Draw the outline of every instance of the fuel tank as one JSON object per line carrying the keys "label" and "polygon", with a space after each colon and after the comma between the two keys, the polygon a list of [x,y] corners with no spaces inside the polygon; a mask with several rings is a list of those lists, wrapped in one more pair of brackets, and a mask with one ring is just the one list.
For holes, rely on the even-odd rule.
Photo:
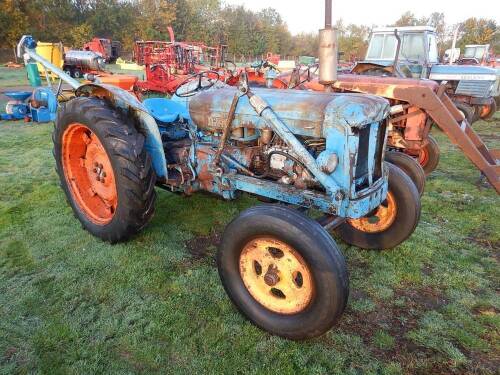
{"label": "fuel tank", "polygon": [[[273,110],[294,134],[303,136],[318,137],[326,137],[324,130],[328,127],[338,127],[361,128],[369,124],[381,121],[387,117],[389,109],[389,103],[386,99],[371,95],[343,93],[328,93],[293,90],[265,89],[252,89],[252,92],[265,100]],[[208,90],[200,93],[190,99],[189,104],[189,110],[192,121],[201,129],[215,131],[223,129],[230,106],[234,95],[237,91],[234,87]],[[265,121],[258,115],[250,104],[247,96],[242,96],[239,100],[232,126],[234,128],[244,127],[260,129],[269,127]]]}
{"label": "fuel tank", "polygon": [[105,63],[103,58],[98,54],[94,52],[90,51],[70,50],[65,55],[64,60],[66,65],[75,66],[92,70],[99,71],[103,71],[105,68]]}

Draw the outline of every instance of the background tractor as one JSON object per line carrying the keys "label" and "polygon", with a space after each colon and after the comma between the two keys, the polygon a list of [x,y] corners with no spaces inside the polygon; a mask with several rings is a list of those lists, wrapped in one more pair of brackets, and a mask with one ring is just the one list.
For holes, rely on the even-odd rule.
{"label": "background tractor", "polygon": [[381,76],[392,76],[402,78],[430,79],[445,84],[447,94],[464,114],[470,124],[480,119],[488,119],[496,112],[496,104],[495,97],[499,95],[497,91],[500,78],[495,69],[480,66],[466,65],[441,65],[438,53],[436,32],[434,28],[429,26],[395,27],[373,29],[365,60],[356,64],[352,72],[358,74]]}

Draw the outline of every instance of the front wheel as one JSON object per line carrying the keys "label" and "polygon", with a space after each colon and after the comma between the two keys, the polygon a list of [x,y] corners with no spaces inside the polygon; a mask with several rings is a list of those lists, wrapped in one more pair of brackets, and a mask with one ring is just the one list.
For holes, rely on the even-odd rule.
{"label": "front wheel", "polygon": [[358,247],[366,249],[388,249],[396,247],[407,239],[414,231],[419,221],[421,209],[420,196],[414,184],[411,180],[401,169],[394,165],[387,163],[389,170],[389,189],[386,200],[377,208],[368,215],[359,219],[351,219],[347,220],[337,228],[337,233],[345,242]]}
{"label": "front wheel", "polygon": [[54,155],[61,185],[75,214],[85,229],[97,237],[113,243],[127,239],[145,226],[154,214],[155,189],[155,176],[150,158],[144,146],[144,136],[136,131],[133,123],[113,110],[102,100],[95,98],[78,97],[69,101],[62,106],[57,119],[53,135]]}
{"label": "front wheel", "polygon": [[223,286],[230,298],[240,311],[259,327],[273,334],[295,340],[316,337],[328,331],[337,321],[345,309],[348,297],[348,275],[344,257],[329,234],[315,221],[295,210],[277,205],[262,205],[248,209],[241,214],[226,227],[217,256],[218,269]]}
{"label": "front wheel", "polygon": [[439,146],[435,138],[428,134],[426,146],[419,150],[417,160],[424,170],[425,174],[428,175],[432,173],[437,167],[439,163],[440,155],[440,151]]}

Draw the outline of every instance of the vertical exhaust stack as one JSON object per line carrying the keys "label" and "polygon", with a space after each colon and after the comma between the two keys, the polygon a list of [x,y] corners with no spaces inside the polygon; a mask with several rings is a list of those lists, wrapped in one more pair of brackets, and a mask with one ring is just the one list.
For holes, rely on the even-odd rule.
{"label": "vertical exhaust stack", "polygon": [[337,79],[338,52],[336,31],[332,26],[332,0],[325,0],[325,28],[320,30],[319,31],[319,83],[325,86],[325,91],[331,91],[331,86]]}

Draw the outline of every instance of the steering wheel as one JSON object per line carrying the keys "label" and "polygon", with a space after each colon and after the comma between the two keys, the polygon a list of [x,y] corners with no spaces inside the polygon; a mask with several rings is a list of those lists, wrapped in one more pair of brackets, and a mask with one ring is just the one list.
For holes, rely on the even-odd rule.
{"label": "steering wheel", "polygon": [[290,79],[289,88],[295,88],[305,83],[310,81],[319,69],[319,64],[304,65],[301,64],[294,70],[296,83],[291,81]]}
{"label": "steering wheel", "polygon": [[[214,86],[220,79],[220,74],[215,71],[203,71],[190,76],[183,81],[177,88],[174,94],[179,97],[183,98],[192,96],[196,94],[197,92],[207,90]],[[179,90],[184,86],[196,80],[198,81],[196,87],[188,91],[180,93]],[[209,81],[207,85],[203,85],[203,78],[206,77]],[[210,75],[215,75],[216,77],[215,79],[210,77]]]}

